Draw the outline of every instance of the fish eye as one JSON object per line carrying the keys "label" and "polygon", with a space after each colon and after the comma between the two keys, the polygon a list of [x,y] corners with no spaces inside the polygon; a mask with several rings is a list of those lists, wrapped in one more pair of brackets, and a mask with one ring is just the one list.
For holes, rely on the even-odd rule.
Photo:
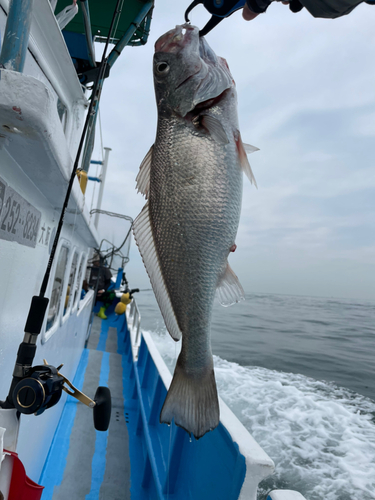
{"label": "fish eye", "polygon": [[164,62],[158,62],[156,65],[156,70],[158,74],[163,75],[167,74],[169,71],[169,67],[168,63]]}

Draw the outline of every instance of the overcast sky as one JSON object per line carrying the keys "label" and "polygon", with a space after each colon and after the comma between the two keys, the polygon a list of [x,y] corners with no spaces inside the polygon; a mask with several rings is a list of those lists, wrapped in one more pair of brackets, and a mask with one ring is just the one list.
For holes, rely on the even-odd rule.
{"label": "overcast sky", "polygon": [[[246,292],[262,292],[375,299],[375,7],[362,4],[349,15],[335,20],[316,20],[305,10],[293,15],[285,5],[274,2],[267,13],[246,24],[239,11],[223,22],[205,38],[216,53],[226,58],[237,85],[240,127],[243,140],[261,149],[249,157],[258,186],[257,191],[245,177],[242,212],[235,253],[230,255],[230,264],[238,276]],[[105,83],[101,101],[101,116],[104,145],[112,148],[102,208],[136,217],[146,202],[135,190],[135,179],[140,163],[155,139],[157,117],[153,86],[152,61],[155,40],[177,24],[183,24],[183,13],[189,2],[169,0],[157,0],[147,46],[125,49]],[[127,273],[131,287],[149,288],[149,282],[136,246],[133,241]],[[201,6],[191,13],[192,23],[202,27],[210,16]],[[94,158],[100,159],[98,135]]]}

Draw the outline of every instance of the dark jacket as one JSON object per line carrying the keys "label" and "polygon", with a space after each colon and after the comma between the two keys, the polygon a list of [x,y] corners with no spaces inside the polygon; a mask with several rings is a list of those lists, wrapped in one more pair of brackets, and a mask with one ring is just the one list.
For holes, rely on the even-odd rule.
{"label": "dark jacket", "polygon": [[100,270],[100,274],[98,286],[98,290],[103,290],[101,289],[107,290],[111,283],[111,279],[112,275],[109,269],[105,267],[99,268],[100,267],[96,267],[92,266],[91,271],[89,283],[90,287],[95,288],[99,273],[99,269]]}
{"label": "dark jacket", "polygon": [[[301,4],[315,17],[320,18],[336,18],[348,14],[363,1],[361,0],[300,0]],[[375,5],[375,2],[368,1],[367,3]]]}
{"label": "dark jacket", "polygon": [[[321,18],[336,18],[350,13],[356,6],[360,4],[363,0],[290,0],[290,9],[294,12],[299,12],[304,6],[314,17]],[[254,13],[262,13],[266,11],[272,0],[246,0],[249,7]],[[369,4],[375,5],[375,0],[365,0]]]}

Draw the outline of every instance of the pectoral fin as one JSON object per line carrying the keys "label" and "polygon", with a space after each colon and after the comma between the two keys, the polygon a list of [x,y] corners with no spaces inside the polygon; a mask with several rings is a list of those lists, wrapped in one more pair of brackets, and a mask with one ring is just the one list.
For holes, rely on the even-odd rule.
{"label": "pectoral fin", "polygon": [[254,152],[259,151],[259,148],[256,147],[246,143],[243,143],[244,148],[246,153],[249,154],[253,153]]}
{"label": "pectoral fin", "polygon": [[251,153],[259,149],[247,144],[245,145],[242,141],[240,133],[239,134],[238,130],[234,137],[238,152],[241,167],[246,175],[249,179],[251,183],[258,187],[250,165],[247,157],[247,153]]}
{"label": "pectoral fin", "polygon": [[243,289],[237,277],[227,262],[226,270],[217,287],[216,293],[219,301],[224,307],[230,306],[240,301],[245,300],[245,294]]}
{"label": "pectoral fin", "polygon": [[201,125],[208,131],[211,136],[217,143],[222,144],[228,144],[229,142],[227,135],[222,125],[218,119],[209,115],[201,115]]}

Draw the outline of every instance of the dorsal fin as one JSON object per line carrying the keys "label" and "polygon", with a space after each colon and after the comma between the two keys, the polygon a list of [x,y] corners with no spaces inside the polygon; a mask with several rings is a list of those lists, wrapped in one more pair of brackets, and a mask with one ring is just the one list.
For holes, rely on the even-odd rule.
{"label": "dorsal fin", "polygon": [[145,195],[147,200],[149,192],[150,186],[150,171],[152,159],[153,151],[153,145],[152,145],[142,162],[140,166],[139,172],[136,178],[136,187],[138,191]]}
{"label": "dorsal fin", "polygon": [[154,293],[159,306],[167,328],[172,338],[177,341],[181,338],[181,333],[165,283],[162,273],[152,231],[149,212],[149,202],[147,201],[141,212],[135,220],[133,224],[133,229],[134,237],[139,249],[153,288]]}

